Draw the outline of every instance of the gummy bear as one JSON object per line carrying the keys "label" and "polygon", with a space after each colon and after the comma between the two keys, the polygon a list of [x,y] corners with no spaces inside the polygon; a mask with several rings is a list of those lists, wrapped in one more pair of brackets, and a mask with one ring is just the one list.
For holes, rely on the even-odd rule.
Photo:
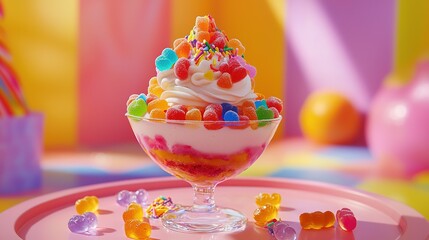
{"label": "gummy bear", "polygon": [[165,56],[160,55],[155,59],[155,63],[156,67],[159,71],[164,71],[170,69],[173,64],[172,62],[168,60]]}
{"label": "gummy bear", "polygon": [[257,100],[253,103],[255,103],[255,108],[257,109],[262,106],[262,107],[267,108],[268,108],[267,104],[265,99],[261,99],[263,100]]}
{"label": "gummy bear", "polygon": [[251,108],[256,109],[256,106],[254,101],[249,100],[245,100],[242,104],[242,108],[247,107],[253,107]]}
{"label": "gummy bear", "polygon": [[125,222],[136,219],[141,220],[143,217],[143,210],[141,205],[137,203],[133,202],[131,203],[130,203],[126,211],[123,212],[123,219]]}
{"label": "gummy bear", "polygon": [[181,80],[184,80],[188,78],[188,70],[190,66],[190,62],[187,58],[183,58],[183,57],[179,59],[174,66],[174,72],[177,78]]}
{"label": "gummy bear", "polygon": [[126,221],[124,227],[125,233],[128,238],[135,239],[144,240],[149,239],[149,238],[151,234],[151,226],[148,218],[143,218],[142,220],[138,220],[136,219],[128,221]]}
{"label": "gummy bear", "polygon": [[234,53],[237,55],[241,55],[240,56],[244,54],[245,50],[245,48],[242,44],[238,39],[230,39],[228,43],[228,46],[234,49]]}
{"label": "gummy bear", "polygon": [[315,211],[317,212],[309,213],[305,213],[301,214],[299,218],[300,220],[300,224],[303,229],[317,229],[328,228],[333,226],[335,222],[335,218],[334,214],[330,211],[327,211],[323,213],[319,211]]}
{"label": "gummy bear", "polygon": [[265,204],[265,205],[256,209],[253,214],[254,219],[257,225],[263,227],[269,221],[277,218],[278,210],[276,207],[270,204]]}
{"label": "gummy bear", "polygon": [[209,110],[213,110],[216,114],[218,118],[222,117],[223,113],[223,108],[221,104],[208,104],[210,105],[206,106],[206,111]]}
{"label": "gummy bear", "polygon": [[159,119],[165,119],[166,117],[165,111],[158,108],[156,108],[150,111],[150,118]]}
{"label": "gummy bear", "polygon": [[240,66],[231,71],[231,78],[233,83],[238,82],[243,79],[247,76],[247,70],[243,67]]}
{"label": "gummy bear", "polygon": [[226,72],[223,72],[217,81],[217,84],[219,87],[227,89],[232,88],[233,85],[230,74]]}
{"label": "gummy bear", "polygon": [[237,113],[238,113],[238,109],[237,106],[235,106],[229,103],[223,103],[221,104],[222,108],[222,116],[225,115],[226,112],[231,110]]}
{"label": "gummy bear", "polygon": [[76,233],[81,233],[90,232],[96,229],[98,224],[96,215],[94,213],[90,212],[85,212],[84,214],[80,215],[75,215],[71,217],[68,223],[68,227],[71,232]]}
{"label": "gummy bear", "polygon": [[269,107],[269,108],[273,113],[273,118],[278,118],[280,115],[279,110],[278,112],[277,108],[273,107]]}
{"label": "gummy bear", "polygon": [[146,102],[142,99],[141,98],[137,98],[129,104],[127,108],[127,113],[132,116],[141,117],[145,115],[147,111],[147,106]]}
{"label": "gummy bear", "polygon": [[276,240],[296,240],[296,231],[285,222],[283,221],[279,221],[275,222],[272,228],[273,228],[273,234]]}
{"label": "gummy bear", "polygon": [[229,64],[226,62],[224,62],[220,64],[219,67],[219,71],[223,73],[228,73],[229,69]]}
{"label": "gummy bear", "polygon": [[258,123],[257,121],[253,121],[252,123],[252,120],[258,120],[258,117],[255,108],[251,107],[244,107],[242,111],[243,111],[243,115],[248,117],[251,122],[250,123],[250,125],[252,129],[256,129],[258,127]]}
{"label": "gummy bear", "polygon": [[165,56],[168,60],[172,62],[173,65],[178,59],[178,57],[175,51],[169,48],[165,48],[162,52],[162,56]]}
{"label": "gummy bear", "polygon": [[277,109],[279,113],[281,113],[283,108],[283,104],[282,100],[281,100],[278,98],[272,96],[267,99],[266,100],[266,104],[269,108],[272,107],[276,108]]}
{"label": "gummy bear", "polygon": [[148,105],[148,112],[150,112],[154,109],[156,108],[161,110],[164,111],[168,109],[169,107],[169,106],[166,100],[157,98],[157,99],[152,100]]}
{"label": "gummy bear", "polygon": [[202,116],[201,111],[195,108],[193,108],[186,112],[186,114],[185,118],[186,120],[190,120],[201,121],[202,120]]}
{"label": "gummy bear", "polygon": [[232,71],[239,67],[242,67],[241,63],[239,62],[238,58],[230,58],[228,61],[228,72],[230,73],[234,72]]}
{"label": "gummy bear", "polygon": [[206,109],[203,115],[203,120],[207,122],[204,123],[204,127],[209,130],[214,130],[221,129],[223,126],[224,125],[220,122],[216,122],[220,120],[219,115],[218,115],[216,110],[212,108],[206,108]]}
{"label": "gummy bear", "polygon": [[119,205],[124,206],[128,206],[131,202],[135,202],[141,205],[142,205],[146,204],[148,196],[148,192],[147,191],[143,189],[140,189],[135,192],[131,192],[127,190],[123,190],[121,191],[117,194],[117,198],[116,200]]}
{"label": "gummy bear", "polygon": [[208,41],[210,40],[210,33],[206,31],[199,31],[198,33],[197,31],[196,38],[199,42]]}
{"label": "gummy bear", "polygon": [[161,55],[156,58],[155,61],[156,68],[160,71],[164,71],[170,69],[173,65],[178,59],[178,57],[175,51],[169,48],[167,48],[163,50]]}
{"label": "gummy bear", "polygon": [[158,82],[157,77],[152,77],[149,81],[149,86],[152,85],[159,85]]}
{"label": "gummy bear", "polygon": [[272,193],[271,195],[267,193],[260,193],[256,198],[256,204],[260,207],[266,204],[270,204],[278,208],[280,207],[281,199],[281,195],[277,193]]}
{"label": "gummy bear", "polygon": [[195,27],[196,26],[198,31],[208,31],[209,29],[209,18],[206,16],[204,16],[202,17],[201,18],[200,16],[196,17]]}
{"label": "gummy bear", "polygon": [[185,115],[185,113],[182,109],[178,108],[170,107],[172,108],[167,109],[166,114],[166,119],[175,120],[185,120],[186,113]]}
{"label": "gummy bear", "polygon": [[356,218],[351,210],[347,208],[342,208],[342,209],[337,211],[336,216],[338,224],[342,230],[347,231],[352,231],[356,228],[357,224]]}
{"label": "gummy bear", "polygon": [[98,208],[98,198],[95,196],[85,196],[84,198],[80,199],[75,202],[75,207],[78,214],[82,214],[86,212],[93,212],[93,213],[97,212]]}
{"label": "gummy bear", "polygon": [[[263,107],[265,106],[261,106],[256,109],[256,113],[258,118],[258,120],[270,119],[274,118],[274,114],[270,109]],[[258,124],[261,126],[265,125],[265,123],[261,122]]]}
{"label": "gummy bear", "polygon": [[181,42],[180,42],[174,50],[179,58],[188,58],[189,54],[190,54],[191,48],[192,47],[190,43],[185,40]]}
{"label": "gummy bear", "polygon": [[228,110],[224,115],[224,121],[239,121],[239,116],[236,112],[232,110]]}

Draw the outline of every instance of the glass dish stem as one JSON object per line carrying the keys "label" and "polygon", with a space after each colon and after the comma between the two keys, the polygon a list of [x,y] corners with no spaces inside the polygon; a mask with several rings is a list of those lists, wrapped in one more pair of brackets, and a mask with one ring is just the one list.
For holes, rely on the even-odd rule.
{"label": "glass dish stem", "polygon": [[192,211],[197,212],[212,212],[216,211],[216,207],[214,197],[215,185],[209,186],[200,186],[195,184],[193,185],[194,195],[193,202]]}

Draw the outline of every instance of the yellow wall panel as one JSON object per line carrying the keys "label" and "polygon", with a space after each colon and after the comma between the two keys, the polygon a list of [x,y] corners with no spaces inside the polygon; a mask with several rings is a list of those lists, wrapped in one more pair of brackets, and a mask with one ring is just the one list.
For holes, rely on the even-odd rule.
{"label": "yellow wall panel", "polygon": [[401,82],[406,82],[410,78],[415,66],[416,62],[425,57],[429,57],[429,1],[425,0],[399,0],[397,10],[397,23],[396,40],[395,63],[395,72],[397,75],[397,80]]}
{"label": "yellow wall panel", "polygon": [[33,111],[42,111],[45,116],[45,143],[47,147],[70,147],[76,145],[77,97],[77,50],[78,12],[78,0],[4,0],[3,5],[5,14],[4,21],[7,42],[12,56],[12,65],[18,74],[26,100]]}

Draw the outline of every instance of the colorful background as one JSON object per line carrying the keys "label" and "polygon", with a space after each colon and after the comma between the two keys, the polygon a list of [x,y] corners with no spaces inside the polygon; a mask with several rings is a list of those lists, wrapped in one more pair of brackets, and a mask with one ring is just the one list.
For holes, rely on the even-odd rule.
{"label": "colorful background", "polygon": [[[105,1],[99,0],[31,0],[23,1],[3,0],[5,15],[2,21],[6,42],[12,55],[12,65],[19,76],[26,99],[31,109],[41,112],[45,115],[43,170],[43,186],[40,191],[0,198],[1,210],[31,196],[60,189],[99,182],[141,177],[161,176],[166,174],[148,160],[140,161],[145,156],[138,147],[124,114],[126,100],[131,93],[146,92],[149,79],[155,74],[154,60],[165,47],[171,47],[173,40],[187,34],[194,24],[196,16],[210,14],[216,19],[216,23],[231,37],[239,38],[246,48],[246,59],[258,69],[256,91],[285,99],[285,120],[277,135],[276,140],[262,158],[243,175],[250,176],[268,176],[307,179],[344,185],[385,195],[409,204],[429,219],[429,209],[425,204],[429,198],[429,169],[406,176],[392,171],[376,159],[367,144],[365,129],[367,117],[375,97],[388,81],[399,86],[409,82],[418,60],[429,55],[429,2],[424,0],[373,1],[369,0],[347,2],[314,0],[307,1],[293,0],[240,1],[118,0]],[[310,94],[324,88],[344,94],[362,115],[363,124],[359,130],[359,136],[347,145],[316,145],[303,136],[299,116],[304,102]],[[428,128],[421,125],[421,134],[429,135]]]}

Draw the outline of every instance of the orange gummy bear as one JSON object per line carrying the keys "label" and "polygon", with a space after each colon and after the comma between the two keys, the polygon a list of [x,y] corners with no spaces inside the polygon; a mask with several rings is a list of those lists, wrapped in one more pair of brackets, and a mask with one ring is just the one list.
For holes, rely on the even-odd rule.
{"label": "orange gummy bear", "polygon": [[335,215],[330,211],[323,212],[319,211],[315,211],[317,212],[309,213],[304,213],[300,215],[300,224],[303,229],[317,229],[328,228],[333,226],[335,222]]}
{"label": "orange gummy bear", "polygon": [[150,112],[154,109],[156,108],[161,110],[164,111],[168,109],[169,107],[168,102],[166,100],[162,99],[155,99],[148,103],[147,111]]}
{"label": "orange gummy bear", "polygon": [[198,33],[197,31],[196,38],[199,42],[203,42],[205,40],[208,42],[209,41],[211,37],[209,32],[205,31],[199,31]]}
{"label": "orange gummy bear", "polygon": [[209,31],[209,18],[205,16],[203,17],[198,16],[197,18],[196,16],[196,20],[195,24],[197,28],[198,31]]}
{"label": "orange gummy bear", "polygon": [[190,43],[186,41],[183,41],[179,43],[177,47],[175,47],[174,51],[175,51],[178,57],[179,58],[183,58],[181,57],[188,58],[189,54],[190,54],[191,48],[192,47]]}
{"label": "orange gummy bear", "polygon": [[148,218],[144,218],[141,220],[137,220],[137,219],[129,221],[126,221],[124,227],[125,233],[128,238],[134,239],[145,240],[150,238],[151,232],[151,226]]}
{"label": "orange gummy bear", "polygon": [[137,203],[133,202],[131,203],[130,203],[127,209],[123,214],[123,219],[125,222],[133,220],[141,220],[143,217],[143,210],[141,205]]}
{"label": "orange gummy bear", "polygon": [[[245,50],[245,48],[242,44],[238,39],[230,39],[228,43],[228,47],[232,48],[234,49],[234,52],[235,54],[240,56],[244,54]],[[235,52],[237,50],[239,51]]]}
{"label": "orange gummy bear", "polygon": [[159,119],[165,119],[166,117],[165,111],[161,109],[157,108],[150,110],[150,118]]}

